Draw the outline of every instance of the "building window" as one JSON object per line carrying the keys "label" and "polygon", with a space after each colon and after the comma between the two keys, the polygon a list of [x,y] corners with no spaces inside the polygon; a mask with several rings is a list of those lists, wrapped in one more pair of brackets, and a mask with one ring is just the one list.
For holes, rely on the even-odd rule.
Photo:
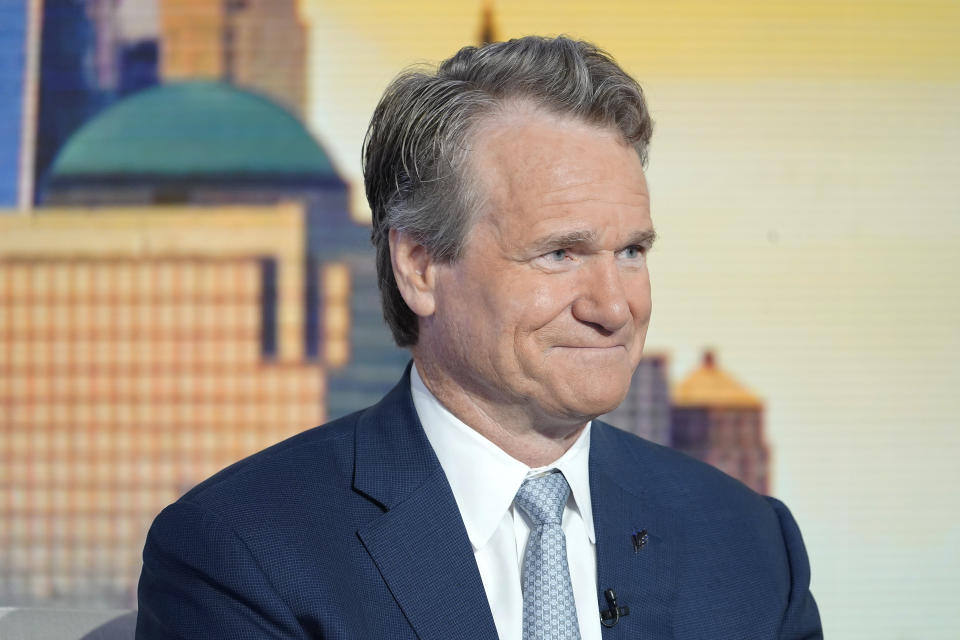
{"label": "building window", "polygon": [[261,354],[264,359],[273,359],[277,354],[277,264],[275,259],[267,257],[260,260],[261,280],[261,333],[260,338]]}
{"label": "building window", "polygon": [[333,368],[343,366],[349,360],[350,348],[350,273],[347,264],[332,263],[324,266],[322,279],[323,291],[323,320],[324,358],[327,365]]}
{"label": "building window", "polygon": [[317,260],[313,257],[307,257],[304,281],[304,307],[306,316],[304,326],[304,341],[305,357],[309,359],[315,359],[319,356],[320,348],[320,286]]}

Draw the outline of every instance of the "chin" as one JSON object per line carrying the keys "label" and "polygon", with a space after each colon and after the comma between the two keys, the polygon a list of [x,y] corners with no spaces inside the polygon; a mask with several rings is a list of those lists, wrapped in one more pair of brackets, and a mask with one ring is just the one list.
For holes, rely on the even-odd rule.
{"label": "chin", "polygon": [[628,390],[628,386],[614,385],[608,385],[604,388],[583,388],[571,398],[567,406],[571,415],[581,419],[590,420],[614,410],[622,403]]}
{"label": "chin", "polygon": [[623,397],[619,397],[613,401],[599,402],[599,401],[593,404],[586,413],[586,414],[591,420],[595,418],[608,413],[616,409],[620,405],[623,400]]}
{"label": "chin", "polygon": [[552,414],[565,416],[566,420],[588,420],[612,411],[622,403],[629,390],[634,368],[625,359],[615,362],[592,363],[579,358],[576,360],[554,361],[552,371],[541,371],[542,379],[540,390],[535,395],[542,398],[542,407],[553,406]]}

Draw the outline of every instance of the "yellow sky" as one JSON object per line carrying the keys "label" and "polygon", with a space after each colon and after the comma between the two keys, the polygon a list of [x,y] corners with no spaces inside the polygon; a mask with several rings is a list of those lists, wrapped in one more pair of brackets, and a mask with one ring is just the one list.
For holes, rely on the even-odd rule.
{"label": "yellow sky", "polygon": [[[703,0],[637,1],[528,0],[521,2],[494,2],[494,10],[501,39],[532,33],[547,34],[564,33],[591,40],[610,50],[630,71],[642,76],[777,76],[790,75],[923,78],[941,80],[960,77],[957,61],[960,57],[960,3],[950,1],[830,0],[811,1],[757,0]],[[303,0],[303,14],[329,40],[339,41],[348,52],[358,37],[375,48],[386,64],[406,64],[415,59],[437,60],[476,39],[482,2],[391,1],[339,2]]]}
{"label": "yellow sky", "polygon": [[[594,41],[612,53],[623,66],[647,86],[687,79],[697,81],[803,80],[856,82],[887,81],[950,83],[960,79],[960,2],[942,1],[827,0],[823,1],[743,0],[675,0],[655,2],[556,0],[540,1],[494,2],[495,23],[501,39],[530,33],[551,34],[564,33]],[[301,12],[310,29],[309,121],[318,137],[327,145],[342,173],[355,182],[359,179],[358,151],[367,119],[385,84],[400,70],[412,64],[438,62],[462,46],[477,42],[483,0],[459,2],[370,0],[351,2],[301,0]],[[354,214],[363,219],[368,213],[361,193],[353,194]]]}

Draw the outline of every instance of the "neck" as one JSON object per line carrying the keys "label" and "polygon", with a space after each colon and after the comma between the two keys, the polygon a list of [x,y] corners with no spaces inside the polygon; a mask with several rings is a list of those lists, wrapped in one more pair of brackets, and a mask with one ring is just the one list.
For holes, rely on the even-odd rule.
{"label": "neck", "polygon": [[460,420],[514,458],[533,468],[546,466],[556,461],[576,442],[586,425],[586,421],[566,422],[547,419],[541,416],[531,415],[530,407],[513,404],[504,404],[492,402],[479,393],[474,393],[448,375],[441,367],[433,366],[428,359],[418,358],[415,352],[414,359],[419,374],[425,385],[443,406]]}

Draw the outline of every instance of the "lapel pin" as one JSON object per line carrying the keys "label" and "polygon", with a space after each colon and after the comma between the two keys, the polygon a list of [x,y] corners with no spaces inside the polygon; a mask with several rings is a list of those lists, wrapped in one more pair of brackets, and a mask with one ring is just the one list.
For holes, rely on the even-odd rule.
{"label": "lapel pin", "polygon": [[646,529],[641,529],[633,532],[631,537],[634,551],[638,552],[648,544],[649,540],[649,536]]}

